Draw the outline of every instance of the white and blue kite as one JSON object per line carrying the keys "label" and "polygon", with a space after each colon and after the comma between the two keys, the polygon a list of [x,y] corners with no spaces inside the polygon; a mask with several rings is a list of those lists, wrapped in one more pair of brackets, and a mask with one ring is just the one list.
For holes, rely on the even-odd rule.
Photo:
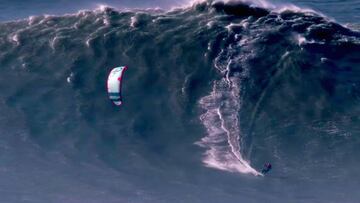
{"label": "white and blue kite", "polygon": [[122,67],[117,67],[111,70],[110,74],[109,74],[107,82],[107,86],[108,94],[110,99],[115,105],[120,106],[122,103],[121,89],[122,83],[122,78],[124,73],[127,68],[127,66],[120,66]]}

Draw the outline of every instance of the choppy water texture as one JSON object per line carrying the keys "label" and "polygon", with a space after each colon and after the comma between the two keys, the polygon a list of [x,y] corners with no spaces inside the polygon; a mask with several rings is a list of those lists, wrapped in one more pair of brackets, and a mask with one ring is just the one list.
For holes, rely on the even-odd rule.
{"label": "choppy water texture", "polygon": [[[168,10],[175,7],[179,7],[191,5],[193,2],[197,2],[202,0],[99,0],[79,0],[75,1],[69,0],[55,0],[51,1],[45,0],[33,0],[29,1],[17,0],[0,0],[0,21],[6,21],[15,19],[26,18],[31,15],[35,16],[45,14],[54,14],[56,15],[76,12],[82,9],[94,9],[100,6],[109,6],[121,9],[130,8],[139,8],[143,9],[150,8],[159,8]],[[292,7],[293,9],[302,8],[310,9],[326,15],[332,19],[341,23],[352,24],[358,24],[360,21],[360,1],[356,0],[273,0],[269,1],[263,0],[236,0],[250,3],[258,6],[271,8]]]}
{"label": "choppy water texture", "polygon": [[[359,150],[360,48],[360,33],[330,20],[309,10],[280,6],[256,6],[238,2],[207,1],[168,11],[158,9],[118,10],[107,7],[60,16],[34,16],[24,20],[0,23],[0,137],[0,194],[4,202],[265,202],[357,202],[360,198],[358,193],[359,179],[357,175]],[[123,107],[115,107],[108,99],[106,91],[106,78],[111,69],[119,65],[129,65],[123,80]],[[273,163],[273,170],[264,178],[258,172],[266,161]]]}

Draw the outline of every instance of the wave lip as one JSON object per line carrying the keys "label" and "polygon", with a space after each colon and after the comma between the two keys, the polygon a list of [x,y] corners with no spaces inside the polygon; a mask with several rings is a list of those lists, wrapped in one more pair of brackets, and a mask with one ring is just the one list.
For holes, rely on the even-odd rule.
{"label": "wave lip", "polygon": [[221,11],[229,15],[242,16],[251,16],[260,17],[265,16],[269,14],[269,11],[263,8],[258,7],[254,7],[250,5],[244,3],[238,2],[231,2],[227,3],[221,2],[214,2],[212,5],[212,6],[215,10],[219,12]]}

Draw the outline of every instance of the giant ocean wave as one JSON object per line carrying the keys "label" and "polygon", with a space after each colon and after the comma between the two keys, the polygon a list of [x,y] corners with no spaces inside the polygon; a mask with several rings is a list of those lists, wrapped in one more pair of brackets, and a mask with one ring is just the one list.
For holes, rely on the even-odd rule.
{"label": "giant ocean wave", "polygon": [[[318,166],[320,170],[329,170],[334,163],[347,160],[351,148],[337,147],[336,142],[346,146],[359,141],[356,136],[359,110],[360,86],[360,33],[344,27],[308,10],[294,9],[275,9],[233,1],[204,1],[195,3],[190,7],[174,9],[170,11],[152,10],[132,10],[120,11],[107,7],[92,11],[82,11],[76,14],[60,16],[34,16],[27,19],[0,24],[0,59],[1,115],[1,120],[15,120],[21,124],[6,127],[8,133],[20,127],[24,132],[24,140],[44,149],[62,154],[69,160],[78,159],[85,161],[93,157],[112,168],[127,172],[141,170],[138,162],[143,162],[149,170],[157,171],[156,166],[163,167],[167,164],[177,164],[185,162],[191,150],[200,146],[201,156],[193,158],[209,167],[227,171],[259,175],[258,168],[266,161],[271,160],[277,165],[279,173],[292,175],[289,168],[299,167],[302,174],[308,174],[313,168],[303,167],[308,163]],[[123,87],[124,105],[120,108],[113,107],[107,98],[105,84],[107,75],[113,66],[129,65]],[[334,148],[336,156],[327,155],[328,147]],[[329,159],[329,163],[316,157],[319,153]]]}

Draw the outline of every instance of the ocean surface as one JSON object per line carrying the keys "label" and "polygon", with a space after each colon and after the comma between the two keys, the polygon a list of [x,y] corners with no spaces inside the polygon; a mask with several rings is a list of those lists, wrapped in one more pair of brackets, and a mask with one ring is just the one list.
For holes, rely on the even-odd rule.
{"label": "ocean surface", "polygon": [[[7,1],[0,0],[0,202],[9,203],[165,203],[169,202],[210,203],[234,202],[355,203],[360,202],[359,185],[360,123],[360,0],[324,0],[222,1],[214,0],[194,1],[170,0],[80,1],[58,0]],[[123,105],[119,107],[112,104],[107,95],[106,81],[111,68],[127,64],[122,87]],[[260,172],[265,162],[271,162],[274,168],[264,176]]]}

